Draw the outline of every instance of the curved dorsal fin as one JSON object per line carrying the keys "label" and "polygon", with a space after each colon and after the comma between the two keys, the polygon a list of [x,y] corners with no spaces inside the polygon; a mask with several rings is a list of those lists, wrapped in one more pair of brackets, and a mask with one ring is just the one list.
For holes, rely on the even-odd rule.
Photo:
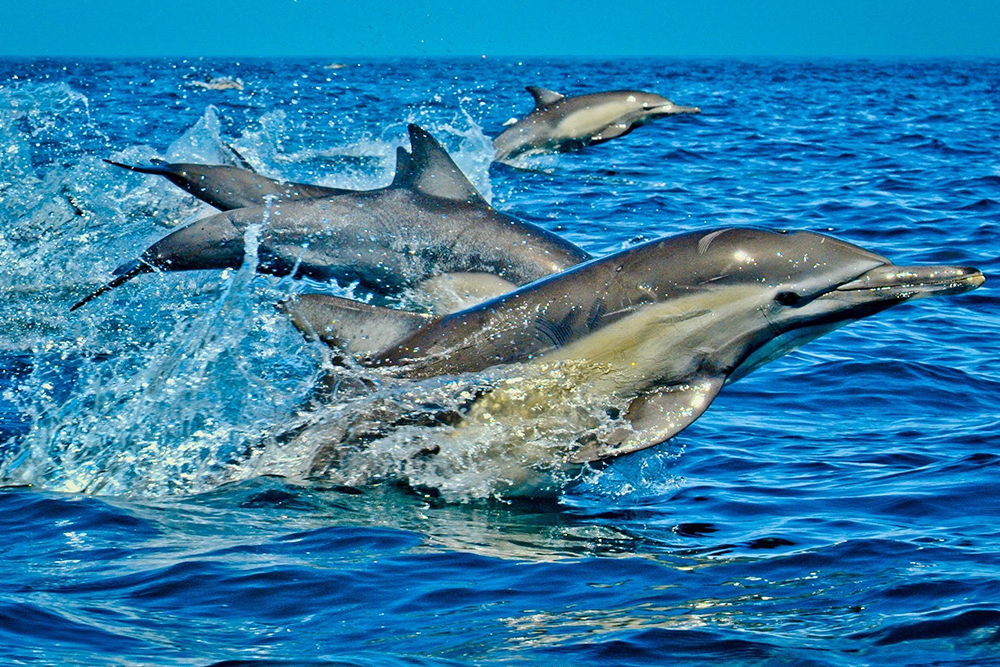
{"label": "curved dorsal fin", "polygon": [[254,173],[258,173],[257,171],[243,155],[232,145],[223,141],[221,145],[223,156],[234,166]]}
{"label": "curved dorsal fin", "polygon": [[407,156],[405,169],[398,169],[391,187],[410,188],[426,195],[446,199],[486,205],[485,201],[461,170],[439,143],[427,131],[411,123],[408,128],[412,152]]}
{"label": "curved dorsal fin", "polygon": [[541,109],[558,101],[564,99],[564,95],[551,90],[535,86],[527,86],[526,89],[534,98],[536,105],[536,109]]}
{"label": "curved dorsal fin", "polygon": [[397,147],[395,173],[392,181],[389,187],[408,187],[413,177],[411,173],[413,167],[410,153],[401,146]]}

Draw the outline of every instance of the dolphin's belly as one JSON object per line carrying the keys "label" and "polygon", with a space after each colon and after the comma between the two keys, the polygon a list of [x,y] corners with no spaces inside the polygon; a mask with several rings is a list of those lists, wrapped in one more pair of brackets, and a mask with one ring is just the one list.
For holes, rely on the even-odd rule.
{"label": "dolphin's belly", "polygon": [[566,116],[559,120],[555,127],[555,133],[560,137],[568,139],[583,139],[590,138],[615,121],[617,117],[598,107],[597,109],[585,109]]}
{"label": "dolphin's belly", "polygon": [[519,371],[474,405],[469,414],[470,419],[515,420],[541,414],[573,420],[589,412],[580,407],[602,408],[607,405],[621,405],[652,387],[700,382],[709,376],[723,375],[742,358],[747,338],[761,325],[753,289],[733,288],[724,293],[707,292],[650,305],[523,365]]}

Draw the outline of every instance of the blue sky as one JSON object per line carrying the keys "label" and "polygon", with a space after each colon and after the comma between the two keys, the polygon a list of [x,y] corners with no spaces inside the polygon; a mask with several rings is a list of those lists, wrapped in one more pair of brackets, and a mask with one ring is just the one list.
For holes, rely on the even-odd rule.
{"label": "blue sky", "polygon": [[72,55],[95,56],[163,55],[247,56],[508,55],[823,56],[1000,56],[1000,0],[647,0],[643,2],[602,0],[501,2],[485,0],[180,0],[0,0],[0,55]]}

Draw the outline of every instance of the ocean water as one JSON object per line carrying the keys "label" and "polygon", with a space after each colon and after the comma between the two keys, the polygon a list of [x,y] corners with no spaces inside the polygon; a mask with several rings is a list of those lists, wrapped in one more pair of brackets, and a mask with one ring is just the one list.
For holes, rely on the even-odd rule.
{"label": "ocean water", "polygon": [[[1000,61],[526,60],[488,58],[444,60],[143,60],[0,60],[0,558],[0,663],[12,665],[1000,665],[1000,302],[996,285],[1000,262]],[[331,479],[303,477],[303,439],[280,437],[283,427],[308,425],[320,439],[375,409],[352,371],[331,371],[329,352],[302,340],[273,304],[304,288],[363,296],[352,285],[324,286],[236,271],[145,275],[70,314],[69,307],[158,237],[210,210],[164,180],[117,170],[101,159],[220,162],[235,149],[265,175],[345,187],[386,185],[408,121],[434,132],[495,207],[564,235],[596,255],[668,234],[735,224],[826,232],[903,262],[979,266],[989,281],[973,294],[910,303],[835,332],[729,386],[700,420],[673,440],[525,499],[505,495],[504,433],[492,433],[492,448],[455,438],[437,462],[410,456],[444,428],[412,424],[389,435]],[[621,139],[577,153],[524,158],[514,166],[490,165],[490,138],[532,106],[525,84],[571,93],[638,87],[702,109],[702,115],[656,121]],[[191,83],[212,76],[239,77],[244,90],[202,90]],[[421,386],[426,401],[448,402],[450,384]],[[320,414],[307,407],[321,384],[334,399]]]}

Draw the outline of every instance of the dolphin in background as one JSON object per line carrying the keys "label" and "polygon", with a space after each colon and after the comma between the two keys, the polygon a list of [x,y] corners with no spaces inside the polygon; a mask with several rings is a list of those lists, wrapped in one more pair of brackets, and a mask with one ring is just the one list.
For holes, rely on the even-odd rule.
{"label": "dolphin in background", "polygon": [[[809,232],[779,233],[751,228],[727,228],[684,234],[639,245],[564,271],[463,311],[437,318],[316,294],[302,295],[283,304],[298,328],[354,355],[361,364],[380,369],[389,376],[418,379],[477,372],[493,366],[517,364],[492,390],[474,401],[459,426],[517,422],[519,432],[534,433],[531,422],[557,423],[560,431],[586,436],[566,443],[563,463],[579,464],[611,458],[660,444],[689,426],[706,410],[723,386],[800,346],[839,327],[913,299],[967,292],[986,280],[978,269],[946,266],[898,266],[882,256],[828,236]],[[581,403],[597,408],[581,412]],[[532,454],[512,458],[529,461]],[[597,413],[612,417],[601,422]]]}
{"label": "dolphin in background", "polygon": [[[248,169],[224,165],[208,165],[188,163],[170,163],[157,159],[151,159],[152,166],[130,165],[106,159],[106,163],[135,172],[163,176],[177,186],[217,209],[224,211],[240,208],[264,205],[268,197],[286,201],[334,196],[356,192],[352,190],[281,181],[266,177]],[[407,158],[409,154],[400,148],[399,153]]]}
{"label": "dolphin in background", "polygon": [[422,128],[409,124],[411,151],[401,160],[393,183],[384,188],[319,198],[271,201],[262,206],[238,208],[198,220],[155,242],[136,259],[117,267],[114,279],[73,305],[73,311],[101,294],[147,272],[238,268],[244,260],[244,235],[253,225],[259,226],[258,273],[356,282],[376,293],[388,296],[425,283],[435,300],[437,288],[444,291],[446,300],[466,294],[491,297],[591,258],[589,254],[555,234],[495,210],[481,196],[439,143]]}
{"label": "dolphin in background", "polygon": [[527,89],[535,99],[535,108],[530,114],[519,120],[494,139],[495,161],[508,160],[523,154],[542,152],[561,152],[575,150],[622,136],[655,118],[680,114],[700,113],[700,108],[680,106],[657,94],[627,90],[602,92],[570,97],[542,88],[528,85]]}

